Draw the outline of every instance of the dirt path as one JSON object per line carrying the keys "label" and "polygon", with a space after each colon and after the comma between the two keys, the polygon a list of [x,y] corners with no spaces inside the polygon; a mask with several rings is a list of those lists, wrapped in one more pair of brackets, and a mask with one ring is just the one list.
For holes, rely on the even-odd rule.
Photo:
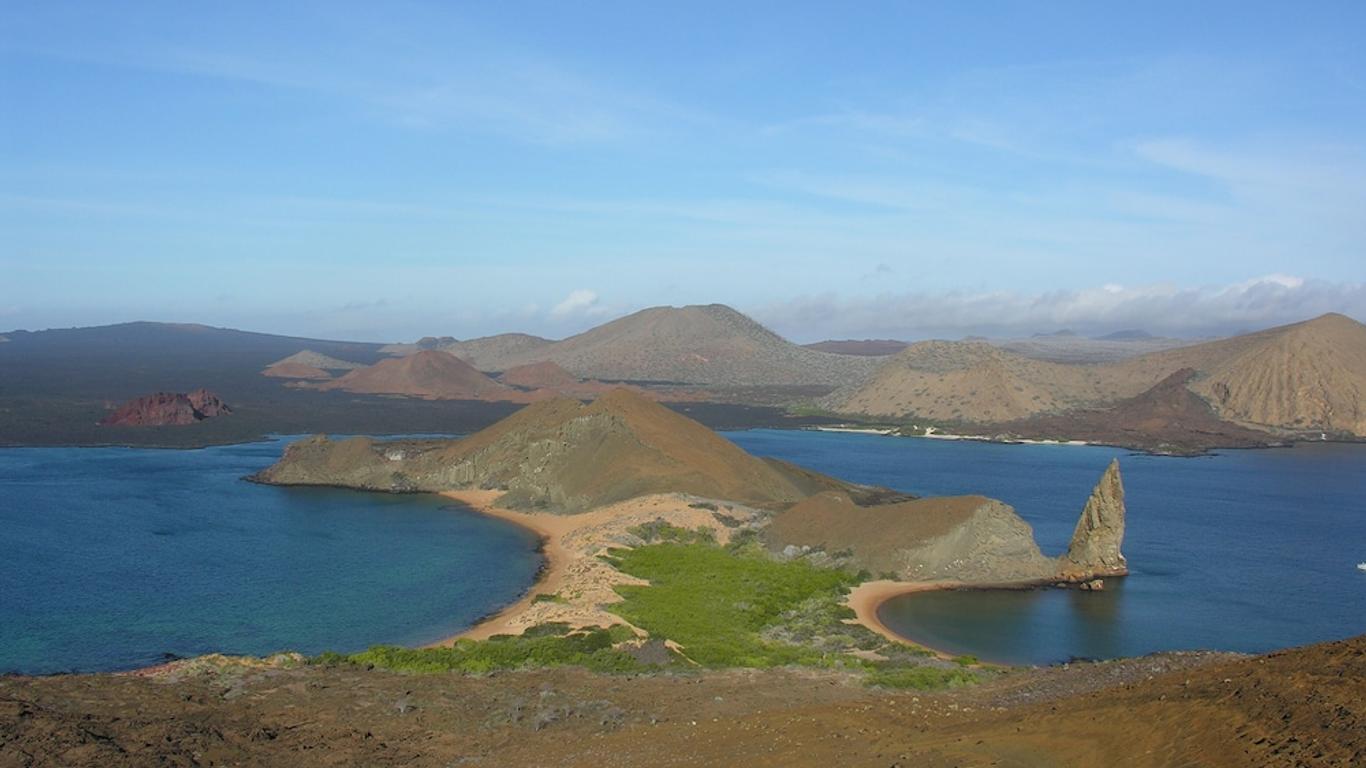
{"label": "dirt path", "polygon": [[[713,502],[679,494],[664,494],[641,497],[574,515],[518,512],[497,506],[498,491],[450,491],[443,494],[482,513],[517,524],[540,536],[546,562],[538,581],[523,598],[466,631],[433,645],[449,645],[460,639],[484,639],[497,634],[519,634],[536,625],[551,622],[564,622],[573,627],[608,626],[627,623],[602,607],[620,601],[614,587],[623,584],[646,583],[618,571],[598,558],[609,548],[639,544],[639,540],[629,529],[658,520],[687,529],[708,528],[722,545],[728,541],[733,529],[718,520],[715,510],[742,524],[751,521],[757,514],[746,507],[726,502]],[[537,599],[539,595],[554,596],[555,600]]]}

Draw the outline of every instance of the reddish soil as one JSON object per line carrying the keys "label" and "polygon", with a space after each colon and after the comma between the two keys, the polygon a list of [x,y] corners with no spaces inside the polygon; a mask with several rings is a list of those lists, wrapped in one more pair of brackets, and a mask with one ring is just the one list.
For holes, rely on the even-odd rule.
{"label": "reddish soil", "polygon": [[198,663],[175,665],[152,674],[0,678],[0,766],[288,765],[293,766],[647,766],[738,765],[826,768],[833,766],[1229,766],[1357,766],[1366,761],[1366,636],[1252,659],[1205,654],[1175,654],[1016,672],[980,685],[935,693],[868,689],[846,674],[800,670],[743,671],[676,676],[606,677],[572,669],[516,672],[477,677],[452,674],[410,675],[346,667],[281,668]]}

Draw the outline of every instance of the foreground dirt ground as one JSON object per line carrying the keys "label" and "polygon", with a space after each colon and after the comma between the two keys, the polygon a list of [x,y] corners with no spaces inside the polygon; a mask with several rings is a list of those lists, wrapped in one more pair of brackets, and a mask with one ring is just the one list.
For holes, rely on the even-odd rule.
{"label": "foreground dirt ground", "polygon": [[931,693],[866,689],[855,678],[831,673],[789,670],[708,673],[691,676],[607,677],[569,669],[468,677],[456,675],[415,676],[354,668],[282,668],[196,663],[154,675],[98,675],[0,679],[0,766],[286,765],[291,766],[671,766],[694,765],[799,766],[1352,766],[1366,763],[1366,637],[1252,658],[1207,654],[1177,654],[1012,673],[976,687]]}

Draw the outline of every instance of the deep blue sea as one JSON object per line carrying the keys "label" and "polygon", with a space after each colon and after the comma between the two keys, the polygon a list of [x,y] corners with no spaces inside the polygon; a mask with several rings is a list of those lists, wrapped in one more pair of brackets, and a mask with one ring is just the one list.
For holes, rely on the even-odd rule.
{"label": "deep blue sea", "polygon": [[1120,457],[1129,510],[1124,550],[1133,575],[1107,581],[1106,592],[1086,593],[1072,590],[962,591],[912,595],[887,602],[880,616],[896,632],[936,648],[1009,663],[1049,663],[1075,658],[1111,658],[1164,650],[1213,649],[1256,652],[1366,633],[1366,574],[1355,567],[1366,560],[1366,444],[1308,444],[1286,449],[1227,451],[1201,458],[1154,457],[1106,447],[990,444],[838,433],[756,430],[726,435],[754,454],[786,459],[839,477],[925,495],[980,493],[1009,502],[1032,526],[1046,555],[1064,551],[1086,498],[1111,458]]}
{"label": "deep blue sea", "polygon": [[[126,669],[206,652],[351,651],[379,643],[421,644],[452,634],[524,593],[541,561],[532,535],[439,498],[253,485],[239,479],[275,461],[286,443],[278,440],[189,451],[112,448],[0,448],[0,670],[35,673]],[[1200,648],[1257,651],[1366,633],[1366,575],[1355,566],[1366,559],[1366,445],[1311,444],[1289,449],[1229,452],[1193,459],[1143,456],[1103,447],[1001,445],[802,431],[754,430],[726,435],[755,454],[779,457],[845,478],[923,494],[983,493],[1011,503],[1032,526],[1046,554],[1062,552],[1088,493],[1111,458],[1120,456],[1128,498],[1127,554],[1133,575],[1108,581],[1105,593],[1053,590],[931,593],[898,599],[884,606],[883,619],[900,633],[935,647],[1003,662],[1038,663]]]}
{"label": "deep blue sea", "polygon": [[517,598],[529,587],[541,562],[534,535],[434,496],[400,496],[329,489],[268,487],[239,479],[277,460],[286,441],[278,440],[197,450],[102,448],[0,448],[0,672],[106,671],[146,666],[169,658],[215,652],[262,654],[277,651],[356,651],[377,643],[422,644],[448,636]]}

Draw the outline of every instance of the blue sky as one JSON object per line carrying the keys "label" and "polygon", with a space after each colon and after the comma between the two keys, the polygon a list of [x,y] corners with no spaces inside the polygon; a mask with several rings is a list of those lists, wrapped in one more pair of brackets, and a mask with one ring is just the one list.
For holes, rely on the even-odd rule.
{"label": "blue sky", "polygon": [[377,340],[522,330],[560,336],[645,305],[730,303],[795,338],[1031,333],[1065,327],[1099,331],[1140,325],[1156,332],[1202,334],[1272,324],[1334,309],[1366,317],[1366,3],[685,3],[315,3],[5,3],[0,29],[0,327],[52,327],[144,319],[194,321],[277,332]]}

